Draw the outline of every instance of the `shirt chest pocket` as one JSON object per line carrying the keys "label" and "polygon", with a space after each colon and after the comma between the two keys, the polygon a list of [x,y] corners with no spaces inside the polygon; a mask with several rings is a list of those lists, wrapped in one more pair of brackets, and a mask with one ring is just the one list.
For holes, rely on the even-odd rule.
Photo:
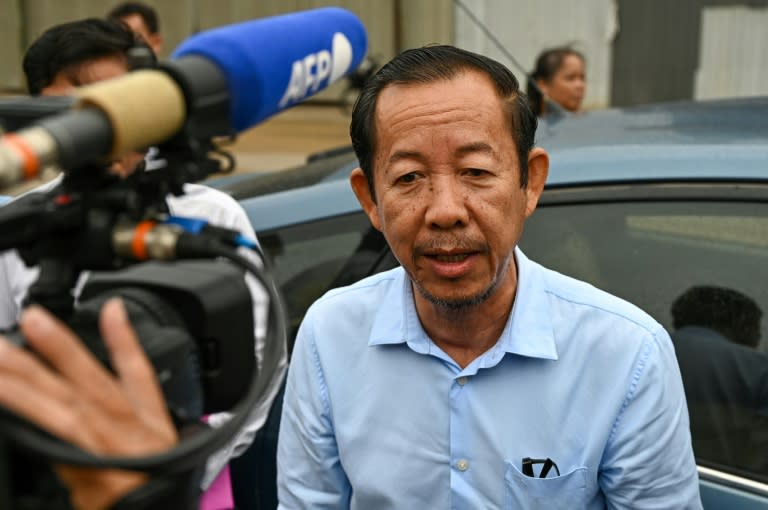
{"label": "shirt chest pocket", "polygon": [[560,476],[551,476],[555,473],[550,473],[549,478],[537,478],[524,475],[511,461],[507,461],[505,472],[505,509],[544,509],[551,510],[580,508],[589,500],[588,489],[588,470],[584,467],[573,470]]}

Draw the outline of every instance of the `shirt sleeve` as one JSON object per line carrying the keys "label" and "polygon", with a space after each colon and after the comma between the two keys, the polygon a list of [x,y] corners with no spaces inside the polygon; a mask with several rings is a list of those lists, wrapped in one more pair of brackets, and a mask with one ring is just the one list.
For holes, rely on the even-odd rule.
{"label": "shirt sleeve", "polygon": [[681,376],[670,337],[662,327],[645,343],[637,358],[626,399],[614,425],[601,465],[599,480],[609,509],[630,509],[635,510],[665,508],[686,509],[701,509],[698,478],[692,447],[687,406],[684,395]]}
{"label": "shirt sleeve", "polygon": [[292,356],[288,377],[278,440],[278,489],[279,509],[339,509],[348,508],[351,488],[341,463],[334,430],[328,393],[322,366],[311,331],[311,321],[309,313],[298,333]]}

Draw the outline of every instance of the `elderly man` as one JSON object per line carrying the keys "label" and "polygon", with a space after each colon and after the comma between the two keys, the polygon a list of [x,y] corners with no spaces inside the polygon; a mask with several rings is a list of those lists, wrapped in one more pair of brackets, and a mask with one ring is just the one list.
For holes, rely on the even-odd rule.
{"label": "elderly man", "polygon": [[533,145],[536,120],[510,71],[491,59],[446,45],[405,51],[366,82],[352,114],[351,137],[361,166],[351,173],[351,186],[374,227],[380,230],[402,266],[328,293],[309,309],[296,339],[285,395],[278,450],[278,491],[281,508],[587,508],[700,508],[698,482],[681,379],[669,335],[656,321],[629,303],[534,263],[516,247],[527,218],[533,214],[547,177],[548,155]]}

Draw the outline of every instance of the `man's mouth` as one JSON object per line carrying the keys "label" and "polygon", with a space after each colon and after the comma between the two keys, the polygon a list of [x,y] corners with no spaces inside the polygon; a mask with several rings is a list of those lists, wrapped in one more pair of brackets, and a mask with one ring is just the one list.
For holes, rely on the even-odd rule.
{"label": "man's mouth", "polygon": [[445,262],[449,263],[454,262],[460,262],[465,260],[471,255],[468,253],[461,253],[457,254],[432,254],[426,255],[440,262]]}

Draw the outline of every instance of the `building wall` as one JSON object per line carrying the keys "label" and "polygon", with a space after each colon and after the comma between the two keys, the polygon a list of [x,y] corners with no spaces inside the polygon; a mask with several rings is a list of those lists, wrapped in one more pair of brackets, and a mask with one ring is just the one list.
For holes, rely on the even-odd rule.
{"label": "building wall", "polygon": [[456,44],[461,47],[490,56],[507,65],[518,77],[532,70],[537,56],[545,48],[567,44],[584,53],[587,61],[587,91],[584,102],[584,108],[598,108],[610,105],[611,48],[617,28],[616,5],[614,0],[538,0],[534,2],[527,0],[463,0],[462,2],[501,43],[503,50],[497,47],[465,11],[458,6],[456,12]]}
{"label": "building wall", "polygon": [[[509,66],[519,77],[532,69],[536,55],[546,47],[570,43],[587,57],[587,92],[584,108],[628,105],[664,100],[768,94],[768,63],[764,48],[768,47],[768,0],[497,0],[144,0],[157,9],[165,42],[161,58],[165,58],[182,40],[200,30],[245,20],[328,5],[344,6],[361,16],[369,35],[369,54],[382,64],[403,49],[430,43],[450,43],[494,57]],[[54,24],[90,16],[102,16],[120,0],[0,0],[0,92],[24,92],[20,66],[23,51],[43,30]],[[321,94],[315,99],[335,101],[343,95],[342,83]],[[490,37],[473,21],[472,15],[490,31]]]}
{"label": "building wall", "polygon": [[768,58],[764,55],[768,42],[768,0],[581,0],[577,2],[570,0],[461,0],[502,44],[502,52],[456,3],[456,43],[460,46],[489,55],[505,63],[518,74],[530,70],[540,49],[559,44],[571,44],[585,54],[587,59],[587,92],[584,105],[586,109],[610,106],[625,106],[659,101],[714,98],[768,94]]}
{"label": "building wall", "polygon": [[613,49],[611,83],[613,104],[620,106],[645,103],[657,100],[674,100],[692,97],[692,75],[699,63],[696,48],[700,23],[698,17],[697,0],[646,0],[639,2],[632,0],[618,0],[619,23],[621,28],[617,35]]}
{"label": "building wall", "polygon": [[721,5],[705,6],[702,15],[702,24],[699,47],[699,66],[694,77],[693,97],[700,99],[705,99],[738,96],[768,95],[768,5],[754,5]]}
{"label": "building wall", "polygon": [[[369,53],[383,63],[402,49],[433,42],[449,43],[453,42],[453,10],[451,0],[378,0],[374,1],[356,0],[143,0],[157,10],[164,42],[160,58],[167,58],[174,48],[187,37],[201,30],[241,21],[330,5],[344,7],[356,13],[366,26],[369,39]],[[104,16],[119,0],[0,0],[0,77],[0,89],[15,92],[23,91],[20,63],[24,51],[31,41],[52,25],[91,16]],[[323,96],[332,100],[341,90],[338,86]]]}
{"label": "building wall", "polygon": [[768,0],[642,0],[618,0],[619,23],[622,28],[617,34],[613,50],[612,103],[618,106],[640,104],[649,102],[767,94],[768,62],[763,49],[768,41]]}
{"label": "building wall", "polygon": [[18,3],[14,0],[0,0],[0,46],[0,91],[5,88],[17,88],[22,84],[21,59],[25,37],[23,32],[24,27],[19,21],[21,15],[18,9]]}

